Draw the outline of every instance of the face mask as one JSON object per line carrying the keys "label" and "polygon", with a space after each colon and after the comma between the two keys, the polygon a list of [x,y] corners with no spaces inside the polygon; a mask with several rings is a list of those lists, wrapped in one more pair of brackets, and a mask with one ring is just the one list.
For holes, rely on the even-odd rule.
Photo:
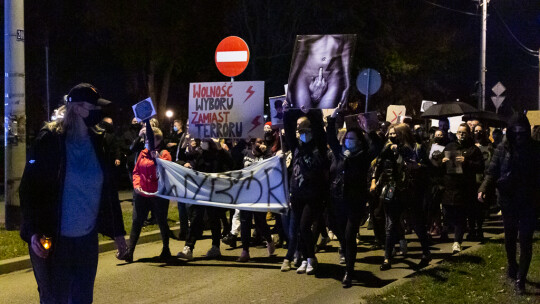
{"label": "face mask", "polygon": [[445,140],[441,137],[436,137],[435,136],[434,141],[436,144],[440,144],[444,142],[442,141]]}
{"label": "face mask", "polygon": [[131,124],[130,128],[134,130],[139,131],[141,128],[140,124],[136,123],[132,124]]}
{"label": "face mask", "polygon": [[396,137],[389,137],[389,140],[394,144],[398,144],[399,142],[398,138]]}
{"label": "face mask", "polygon": [[178,128],[175,126],[174,125],[173,130],[176,132],[178,132]]}
{"label": "face mask", "polygon": [[99,123],[102,119],[102,114],[101,110],[89,110],[89,113],[87,117],[83,119],[86,126],[89,127],[89,128],[94,126]]}
{"label": "face mask", "polygon": [[150,150],[149,143],[145,143],[145,147],[149,152]]}
{"label": "face mask", "polygon": [[356,142],[355,140],[345,139],[344,144],[345,148],[349,150],[355,150],[356,148]]}
{"label": "face mask", "polygon": [[311,141],[312,137],[311,133],[304,133],[300,134],[300,141],[303,143],[307,143]]}
{"label": "face mask", "polygon": [[201,149],[204,150],[208,150],[209,148],[209,143],[207,142],[201,142]]}
{"label": "face mask", "polygon": [[106,131],[108,133],[112,133],[114,132],[114,128],[112,124],[111,124],[107,122],[103,121],[101,122],[100,123],[100,127]]}

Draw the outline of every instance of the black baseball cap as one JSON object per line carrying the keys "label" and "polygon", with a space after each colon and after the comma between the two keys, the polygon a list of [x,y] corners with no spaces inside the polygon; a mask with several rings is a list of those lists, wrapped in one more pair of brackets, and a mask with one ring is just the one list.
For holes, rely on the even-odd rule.
{"label": "black baseball cap", "polygon": [[111,101],[101,98],[101,97],[97,90],[93,85],[86,83],[80,83],[71,89],[66,98],[66,102],[87,102],[95,105],[102,106],[106,106],[112,103]]}

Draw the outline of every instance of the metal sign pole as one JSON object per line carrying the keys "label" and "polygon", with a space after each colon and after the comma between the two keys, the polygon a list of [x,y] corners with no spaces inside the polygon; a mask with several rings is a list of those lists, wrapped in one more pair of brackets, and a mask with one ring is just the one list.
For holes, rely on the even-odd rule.
{"label": "metal sign pole", "polygon": [[365,107],[365,111],[363,112],[367,113],[368,111],[368,106],[370,91],[371,72],[371,69],[368,69],[367,72],[367,81],[366,79],[367,87]]}

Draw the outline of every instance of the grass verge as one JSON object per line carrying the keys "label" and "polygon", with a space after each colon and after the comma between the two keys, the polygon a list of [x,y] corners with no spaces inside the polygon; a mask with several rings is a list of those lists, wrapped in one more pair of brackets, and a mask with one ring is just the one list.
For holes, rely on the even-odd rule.
{"label": "grass verge", "polygon": [[536,233],[534,242],[533,257],[528,276],[527,291],[525,295],[517,295],[514,291],[514,287],[511,281],[506,278],[506,256],[503,239],[489,240],[485,245],[476,251],[453,256],[436,267],[417,273],[409,282],[391,289],[381,295],[373,296],[365,298],[367,303],[435,303],[439,304],[450,303],[540,303],[540,234]]}
{"label": "grass verge", "polygon": [[[0,260],[8,259],[23,256],[28,254],[28,248],[27,243],[20,238],[18,230],[14,231],[7,231],[4,226],[0,226]],[[132,208],[130,204],[123,204],[122,207],[124,226],[128,236],[131,230],[132,218]],[[179,218],[176,201],[169,204],[168,222],[170,227],[174,227]],[[158,229],[160,228],[156,225],[143,226],[142,233]],[[99,241],[109,240],[109,238],[99,234]]]}

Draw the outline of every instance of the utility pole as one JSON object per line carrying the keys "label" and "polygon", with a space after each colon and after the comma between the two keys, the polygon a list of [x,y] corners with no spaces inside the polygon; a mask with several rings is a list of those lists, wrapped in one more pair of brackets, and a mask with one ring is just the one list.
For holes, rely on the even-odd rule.
{"label": "utility pole", "polygon": [[4,30],[5,68],[5,88],[4,135],[5,157],[5,175],[4,179],[5,195],[5,225],[7,230],[15,230],[20,226],[21,214],[19,196],[19,187],[26,160],[26,129],[25,96],[24,19],[24,0],[4,0],[4,13],[5,23]]}
{"label": "utility pole", "polygon": [[486,44],[487,22],[487,10],[488,0],[481,0],[482,2],[481,7],[482,5],[482,24],[480,49],[480,85],[479,92],[478,109],[485,110],[485,84],[486,62]]}
{"label": "utility pole", "polygon": [[540,110],[540,50],[539,48],[539,53],[538,57],[539,61],[539,81],[538,85],[539,91],[538,95],[539,93],[538,100],[538,110]]}

